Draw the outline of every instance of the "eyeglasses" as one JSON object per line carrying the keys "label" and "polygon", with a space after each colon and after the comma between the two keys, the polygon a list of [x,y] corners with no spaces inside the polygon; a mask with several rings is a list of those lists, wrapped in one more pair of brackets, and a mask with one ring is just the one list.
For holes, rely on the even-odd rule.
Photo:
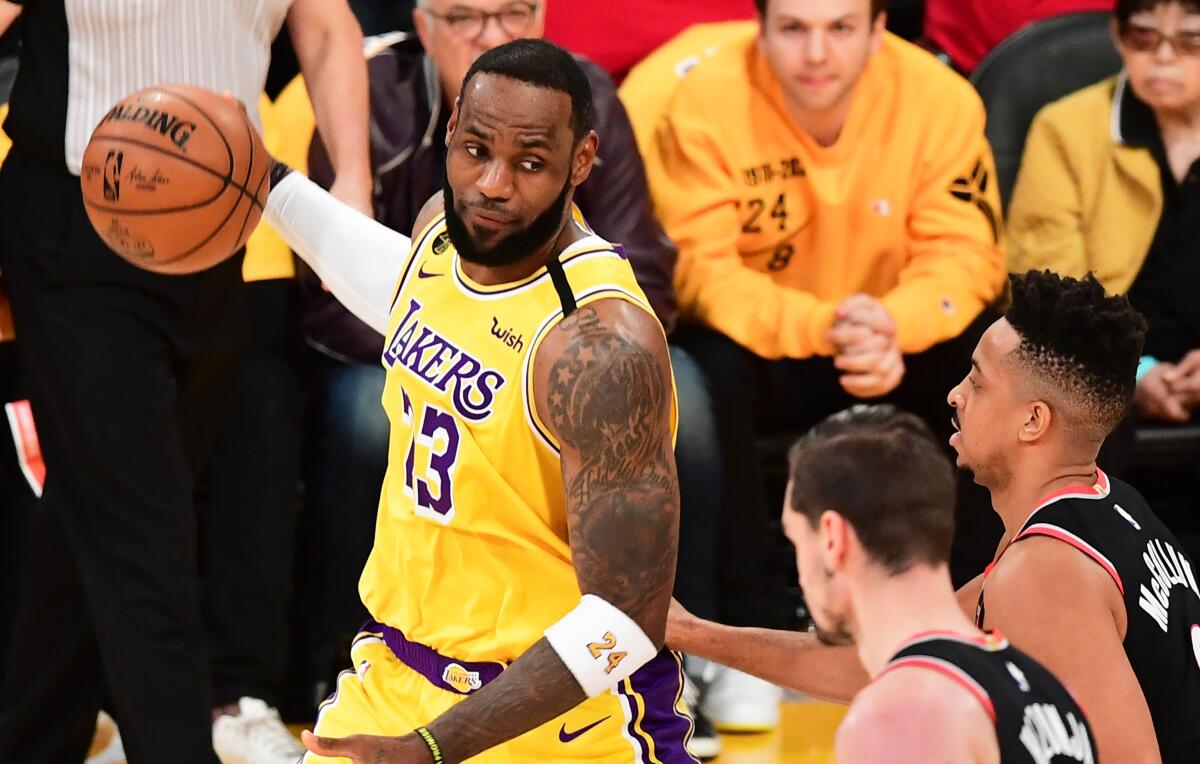
{"label": "eyeglasses", "polygon": [[1119,26],[1118,36],[1122,44],[1131,50],[1139,52],[1157,52],[1164,42],[1168,42],[1177,55],[1200,56],[1200,31],[1181,31],[1169,36],[1157,29],[1128,22],[1122,22]]}
{"label": "eyeglasses", "polygon": [[520,37],[530,29],[539,7],[531,3],[521,2],[514,2],[505,6],[499,11],[490,13],[471,9],[454,9],[449,13],[443,14],[424,8],[424,12],[446,24],[452,33],[465,39],[474,40],[482,35],[489,20],[494,18],[502,30],[511,37]]}

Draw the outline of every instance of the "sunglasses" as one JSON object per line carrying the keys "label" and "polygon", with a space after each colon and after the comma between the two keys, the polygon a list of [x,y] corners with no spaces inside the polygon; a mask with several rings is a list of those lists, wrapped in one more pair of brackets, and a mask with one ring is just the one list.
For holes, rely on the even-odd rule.
{"label": "sunglasses", "polygon": [[1139,52],[1157,52],[1165,41],[1169,44],[1177,55],[1200,56],[1200,31],[1181,31],[1170,36],[1155,28],[1141,25],[1126,21],[1119,24],[1118,35],[1121,42],[1128,49]]}

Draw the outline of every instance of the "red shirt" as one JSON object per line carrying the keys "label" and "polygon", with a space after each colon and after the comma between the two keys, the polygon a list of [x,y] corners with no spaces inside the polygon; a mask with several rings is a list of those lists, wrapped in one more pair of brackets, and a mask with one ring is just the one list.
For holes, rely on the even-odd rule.
{"label": "red shirt", "polygon": [[1030,22],[1062,14],[1086,11],[1113,11],[1116,0],[927,0],[925,14],[925,36],[936,46],[947,53],[959,69],[969,74],[987,54],[1008,36]]}
{"label": "red shirt", "polygon": [[649,53],[687,27],[699,23],[753,18],[755,14],[754,0],[656,0],[652,4],[639,0],[549,0],[546,9],[546,38],[599,64],[619,82],[631,68]]}

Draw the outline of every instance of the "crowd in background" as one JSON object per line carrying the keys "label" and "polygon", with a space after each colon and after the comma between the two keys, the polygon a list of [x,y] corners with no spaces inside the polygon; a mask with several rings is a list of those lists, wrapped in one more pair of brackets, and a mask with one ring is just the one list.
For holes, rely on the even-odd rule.
{"label": "crowd in background", "polygon": [[[1200,464],[1200,440],[1185,437],[1200,406],[1200,261],[1193,221],[1200,219],[1200,2],[1189,0],[854,0],[418,0],[349,0],[365,36],[357,65],[370,103],[359,146],[335,104],[357,86],[327,97],[312,81],[323,73],[292,13],[274,43],[258,112],[268,149],[347,203],[408,234],[422,204],[444,184],[445,128],[464,73],[479,53],[514,38],[542,35],[581,56],[593,88],[600,147],[596,169],[575,196],[581,213],[600,236],[621,243],[669,338],[681,406],[678,445],[682,517],[676,596],[694,614],[731,624],[804,628],[794,566],[778,528],[780,444],[855,401],[886,400],[917,414],[943,438],[952,432],[946,394],[966,374],[979,336],[1004,304],[1005,273],[1045,267],[1077,278],[1091,271],[1112,293],[1125,293],[1150,323],[1134,409],[1099,461],[1114,475],[1138,469],[1167,478],[1146,492],[1176,534],[1196,540],[1188,487]],[[277,706],[302,719],[329,691],[364,612],[355,587],[371,545],[388,441],[380,336],[345,309],[264,225],[244,252],[235,362],[222,370],[219,394],[226,404],[208,426],[206,454],[191,465],[197,563],[211,666],[215,708],[249,716]],[[1077,93],[1058,92],[1031,123],[1019,179],[1009,195],[1001,186],[988,137],[988,106],[967,78],[990,53],[1029,24],[1072,13],[1093,13],[1120,57],[1121,70]],[[41,458],[18,405],[8,415],[14,437],[0,437],[0,650],[6,650],[18,607],[24,539],[55,461]],[[702,711],[724,729],[767,729],[777,724],[781,690],[721,666],[691,662]],[[953,571],[957,583],[972,577],[991,560],[1000,531],[984,492],[961,476]],[[32,421],[41,424],[25,333],[0,295],[0,404],[33,398]],[[7,101],[23,18],[0,38],[0,105]],[[1170,430],[1178,447],[1166,458],[1137,458],[1149,430]],[[820,30],[795,21],[823,5]]]}

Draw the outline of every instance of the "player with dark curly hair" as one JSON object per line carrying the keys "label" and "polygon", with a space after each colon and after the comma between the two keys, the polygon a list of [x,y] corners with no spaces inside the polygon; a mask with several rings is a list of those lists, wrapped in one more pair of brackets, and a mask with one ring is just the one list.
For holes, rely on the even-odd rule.
{"label": "player with dark curly hair", "polygon": [[[1091,275],[1080,281],[1034,270],[1012,278],[1012,307],[984,333],[973,355],[969,375],[948,394],[957,431],[951,440],[959,461],[989,493],[1006,529],[995,559],[986,572],[959,591],[960,602],[983,630],[997,629],[1063,681],[1087,711],[1103,762],[1195,762],[1200,760],[1200,596],[1193,562],[1135,489],[1106,475],[1095,463],[1101,444],[1130,406],[1146,323],[1124,297],[1110,297]],[[847,649],[838,657],[808,634],[734,629],[698,620],[675,606],[667,635],[671,646],[815,695],[849,700],[866,680]],[[1062,752],[1051,751],[1045,761],[1076,761]]]}

